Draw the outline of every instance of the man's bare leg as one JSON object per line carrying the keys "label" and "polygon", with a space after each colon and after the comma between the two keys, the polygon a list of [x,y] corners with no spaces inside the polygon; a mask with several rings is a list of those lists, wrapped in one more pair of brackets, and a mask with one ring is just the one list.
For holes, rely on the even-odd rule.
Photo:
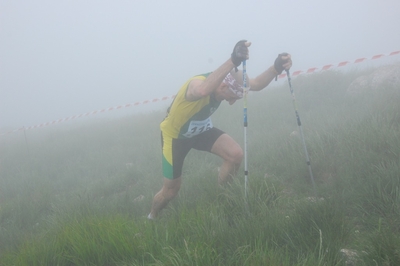
{"label": "man's bare leg", "polygon": [[151,211],[148,217],[150,219],[155,219],[158,215],[159,213],[169,202],[171,200],[177,195],[181,185],[181,177],[180,177],[173,179],[168,179],[164,177],[164,182],[163,186],[159,192],[155,195],[153,201]]}
{"label": "man's bare leg", "polygon": [[231,137],[225,133],[220,136],[216,141],[212,147],[211,152],[219,156],[224,160],[222,165],[219,170],[218,181],[219,184],[223,184],[231,181],[236,174],[239,168],[242,161],[243,155],[243,151],[239,144],[234,141],[232,137]]}

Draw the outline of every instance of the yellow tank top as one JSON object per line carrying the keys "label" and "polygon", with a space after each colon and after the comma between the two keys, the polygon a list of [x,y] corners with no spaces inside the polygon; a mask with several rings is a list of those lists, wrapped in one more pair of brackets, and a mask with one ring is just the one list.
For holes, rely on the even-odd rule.
{"label": "yellow tank top", "polygon": [[220,105],[221,101],[217,101],[212,94],[196,101],[187,101],[185,97],[190,81],[194,79],[206,79],[210,73],[194,76],[190,79],[181,87],[171,105],[167,116],[159,126],[163,133],[173,138],[177,138],[181,139],[190,138],[212,128],[213,127],[212,122],[210,117]]}

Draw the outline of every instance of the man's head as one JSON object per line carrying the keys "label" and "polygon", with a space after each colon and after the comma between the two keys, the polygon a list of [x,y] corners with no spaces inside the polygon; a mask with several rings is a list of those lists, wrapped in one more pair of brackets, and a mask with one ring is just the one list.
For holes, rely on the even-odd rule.
{"label": "man's head", "polygon": [[[222,98],[227,101],[232,105],[235,101],[243,97],[244,92],[245,93],[243,85],[243,72],[240,70],[236,72],[233,69],[224,79],[220,87],[220,93]],[[248,81],[248,76],[247,79]]]}

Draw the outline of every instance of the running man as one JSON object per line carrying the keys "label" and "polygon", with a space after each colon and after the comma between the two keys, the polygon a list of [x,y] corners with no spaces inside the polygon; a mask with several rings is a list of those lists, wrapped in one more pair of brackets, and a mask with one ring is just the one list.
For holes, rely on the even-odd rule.
{"label": "running man", "polygon": [[[182,168],[185,157],[192,148],[212,153],[222,158],[223,163],[219,170],[218,183],[223,184],[232,180],[240,166],[243,156],[243,151],[239,144],[230,136],[213,125],[210,117],[224,99],[231,105],[243,96],[244,91],[243,84],[243,73],[236,68],[245,60],[249,59],[248,47],[252,44],[244,40],[236,43],[230,58],[213,72],[192,77],[181,87],[171,105],[165,118],[160,126],[162,134],[162,166],[164,178],[163,188],[154,196],[151,211],[148,216],[149,219],[155,219],[159,213],[178,193],[182,180]],[[281,74],[283,70],[288,69],[292,66],[291,56],[286,53],[279,54],[273,65],[254,79],[247,78],[247,83],[252,91],[259,91],[266,87],[277,75]]]}

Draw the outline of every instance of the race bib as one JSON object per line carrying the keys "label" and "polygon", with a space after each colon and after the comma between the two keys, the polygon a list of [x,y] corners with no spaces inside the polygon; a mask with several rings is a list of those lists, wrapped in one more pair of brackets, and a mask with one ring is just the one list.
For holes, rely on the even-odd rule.
{"label": "race bib", "polygon": [[199,134],[212,128],[213,127],[212,122],[210,117],[202,121],[191,121],[189,125],[188,130],[183,136],[190,138]]}

